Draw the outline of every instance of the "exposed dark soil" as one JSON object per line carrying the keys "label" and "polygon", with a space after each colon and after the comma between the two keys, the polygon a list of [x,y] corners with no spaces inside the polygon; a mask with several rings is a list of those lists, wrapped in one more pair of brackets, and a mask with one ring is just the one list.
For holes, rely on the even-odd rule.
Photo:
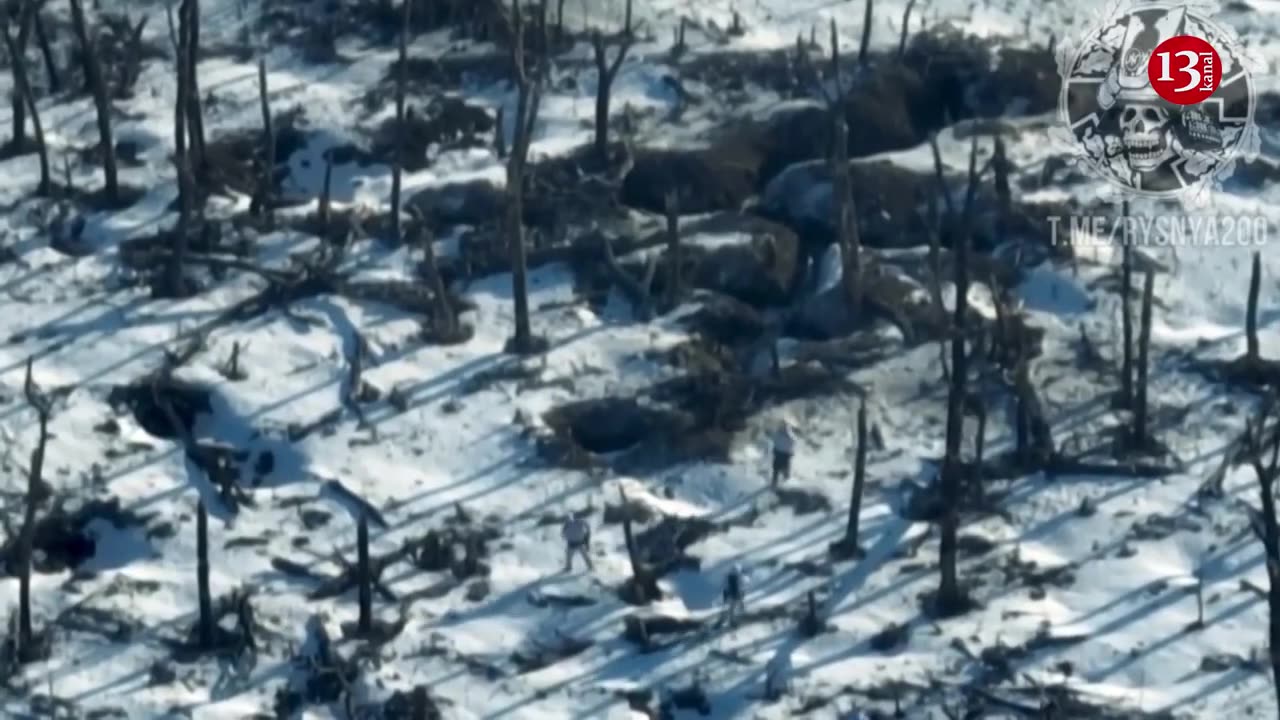
{"label": "exposed dark soil", "polygon": [[129,410],[142,428],[155,437],[176,440],[180,435],[179,431],[173,428],[168,416],[157,401],[157,393],[162,402],[166,402],[189,433],[194,430],[198,415],[212,413],[210,393],[208,389],[198,385],[174,379],[158,381],[154,386],[148,379],[136,383],[114,387],[108,394],[108,403],[115,407],[122,407]]}
{"label": "exposed dark soil", "polygon": [[[59,496],[53,507],[41,510],[37,515],[33,537],[32,569],[35,573],[55,573],[76,569],[95,556],[97,549],[96,537],[88,529],[96,521],[108,523],[119,530],[128,527],[145,527],[146,519],[132,512],[122,509],[117,499],[76,502],[65,496]],[[8,574],[15,575],[17,571],[17,535],[8,539],[0,551],[0,563]]]}
{"label": "exposed dark soil", "polygon": [[633,167],[624,180],[621,191],[621,202],[631,207],[657,213],[664,212],[667,192],[674,192],[682,214],[695,214],[739,209],[756,191],[763,157],[759,150],[747,142],[730,139],[709,148],[697,150],[663,150],[641,149],[636,152]]}
{"label": "exposed dark soil", "polygon": [[[404,147],[400,157],[405,171],[416,172],[429,166],[428,149],[434,145],[443,150],[483,146],[489,139],[477,137],[494,131],[494,120],[486,109],[468,103],[458,97],[437,97],[424,108],[407,107],[403,135]],[[394,161],[399,140],[396,121],[393,116],[385,121],[372,132],[370,157],[378,162],[390,165]]]}
{"label": "exposed dark soil", "polygon": [[[916,146],[950,122],[978,116],[1040,114],[1056,106],[1058,81],[1054,56],[1046,50],[995,50],[989,42],[946,31],[915,36],[903,57],[876,56],[867,68],[846,67],[843,71],[851,84],[843,108],[849,128],[849,152],[851,159]],[[713,135],[718,139],[708,148],[688,151],[640,150],[623,190],[624,204],[660,213],[665,192],[672,188],[681,194],[681,210],[692,213],[739,208],[745,199],[793,163],[826,157],[830,153],[831,125],[829,111],[819,103],[782,107],[761,122],[735,122]],[[700,55],[680,64],[681,75],[717,86],[759,83],[803,97],[812,97],[805,77],[825,61],[815,56],[801,63],[795,51],[748,55],[740,52]]]}

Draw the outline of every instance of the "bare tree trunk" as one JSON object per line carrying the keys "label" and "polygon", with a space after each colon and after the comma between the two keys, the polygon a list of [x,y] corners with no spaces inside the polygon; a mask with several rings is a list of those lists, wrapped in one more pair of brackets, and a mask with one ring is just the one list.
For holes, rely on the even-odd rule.
{"label": "bare tree trunk", "polygon": [[1124,409],[1132,409],[1134,401],[1133,374],[1133,356],[1132,293],[1132,249],[1129,242],[1128,229],[1129,204],[1127,200],[1123,202],[1123,211],[1125,226],[1125,235],[1122,246],[1121,288],[1122,338],[1123,345],[1122,358],[1121,397]]}
{"label": "bare tree trunk", "polygon": [[682,285],[682,257],[680,241],[678,195],[673,191],[668,191],[665,196],[667,250],[670,266],[668,282],[668,307],[674,307],[680,300],[683,294]]}
{"label": "bare tree trunk", "polygon": [[359,613],[358,620],[358,629],[361,634],[366,634],[372,632],[372,578],[370,564],[368,532],[368,522],[365,516],[360,514],[357,525],[357,582]]}
{"label": "bare tree trunk", "polygon": [[[178,182],[179,215],[176,232],[174,252],[166,269],[167,292],[175,296],[182,296],[185,287],[184,264],[189,241],[194,188],[191,176],[190,160],[188,150],[187,95],[190,91],[189,74],[186,67],[190,56],[185,50],[186,32],[180,30],[176,38],[176,82],[177,86],[174,110],[175,169]],[[180,26],[185,27],[185,23],[180,20]]]}
{"label": "bare tree trunk", "polygon": [[964,401],[967,395],[967,357],[965,345],[967,322],[967,296],[969,288],[968,265],[969,248],[971,241],[973,206],[977,174],[976,165],[977,141],[975,136],[972,143],[969,164],[969,183],[964,216],[955,251],[955,305],[953,325],[952,363],[947,411],[945,452],[941,474],[943,513],[940,546],[940,586],[937,599],[937,610],[945,615],[958,611],[964,606],[964,597],[959,585],[957,568],[959,511],[961,499],[961,478],[960,447],[963,433]]}
{"label": "bare tree trunk", "polygon": [[635,543],[630,512],[630,506],[625,491],[620,488],[623,512],[623,526],[624,542],[632,572],[631,586],[634,592],[634,600],[640,604],[644,604],[660,597],[655,580],[641,560]]}
{"label": "bare tree trunk", "polygon": [[937,198],[931,195],[927,201],[929,215],[928,222],[931,229],[929,233],[928,260],[930,272],[930,285],[929,289],[931,301],[939,315],[945,312],[945,305],[942,294],[941,236],[942,230],[942,219],[938,209]]}
{"label": "bare tree trunk", "polygon": [[199,645],[202,650],[212,649],[214,642],[214,622],[210,589],[210,568],[208,556],[208,518],[206,506],[202,500],[197,503],[197,583],[199,616],[198,623]]}
{"label": "bare tree trunk", "polygon": [[1275,421],[1275,397],[1267,399],[1254,418],[1247,421],[1244,437],[1246,458],[1254,469],[1259,487],[1260,505],[1260,518],[1250,518],[1252,530],[1264,547],[1264,555],[1269,584],[1267,595],[1269,610],[1268,637],[1268,652],[1272,669],[1274,691],[1280,704],[1280,524],[1277,520],[1274,491],[1275,481],[1280,475],[1280,428]]}
{"label": "bare tree trunk", "polygon": [[62,88],[61,76],[51,46],[51,41],[43,23],[42,14],[36,11],[33,18],[34,29],[45,67],[49,82],[49,92],[55,94],[61,92]]}
{"label": "bare tree trunk", "polygon": [[995,241],[997,245],[1001,244],[1007,239],[1012,208],[1012,194],[1009,179],[1009,166],[1005,143],[997,131],[994,135],[994,150],[992,164],[994,172],[994,188],[998,203]]}
{"label": "bare tree trunk", "polygon": [[1268,595],[1269,616],[1268,635],[1269,656],[1273,675],[1273,687],[1280,707],[1280,530],[1277,526],[1275,504],[1273,492],[1274,477],[1264,485],[1264,504],[1263,511],[1267,537],[1266,564],[1269,582]]}
{"label": "bare tree trunk", "polygon": [[856,553],[858,546],[861,504],[864,489],[867,448],[866,403],[864,398],[857,413],[856,437],[857,446],[855,452],[854,474],[844,544],[851,553]]}
{"label": "bare tree trunk", "polygon": [[[513,145],[507,162],[507,195],[506,222],[512,269],[514,320],[514,332],[510,347],[516,354],[528,354],[536,350],[529,318],[527,274],[527,253],[524,240],[523,213],[524,174],[532,132],[538,114],[545,72],[546,55],[542,54],[534,71],[530,74],[525,67],[523,11],[519,0],[512,0],[512,14],[514,27],[513,64],[518,94]],[[547,0],[540,0],[539,11],[542,31],[545,37]]]}
{"label": "bare tree trunk", "polygon": [[861,285],[862,263],[860,242],[849,174],[848,135],[849,130],[844,108],[843,84],[840,74],[840,52],[837,25],[833,19],[830,25],[831,56],[830,60],[832,80],[838,91],[834,101],[830,103],[828,110],[833,134],[833,152],[830,160],[833,180],[833,222],[843,259],[842,280],[851,317],[856,323],[861,314],[862,289]]}
{"label": "bare tree trunk", "polygon": [[626,24],[620,36],[620,45],[617,53],[612,62],[608,61],[603,34],[597,29],[592,36],[592,45],[595,65],[597,72],[597,86],[595,102],[595,126],[594,151],[601,164],[607,166],[610,106],[612,84],[631,47],[633,35],[630,23],[631,13],[631,0],[626,0]]}
{"label": "bare tree trunk", "polygon": [[[27,70],[25,55],[18,47],[18,41],[9,33],[7,25],[4,29],[5,40],[10,56],[14,81],[14,93],[21,98],[30,112],[39,160],[40,178],[37,194],[43,196],[48,195],[51,187],[51,175],[47,148],[41,121]],[[34,4],[29,3],[26,8],[34,8]]]}
{"label": "bare tree trunk", "polygon": [[411,720],[428,720],[428,696],[426,687],[422,685],[414,686],[412,693],[412,709]]}
{"label": "bare tree trunk", "polygon": [[36,411],[39,427],[38,443],[31,456],[23,523],[19,538],[19,615],[17,644],[20,661],[27,661],[35,658],[34,636],[30,592],[31,561],[33,549],[37,509],[42,496],[43,468],[48,438],[48,423],[51,412],[51,405],[47,396],[37,390],[32,375],[33,361],[28,358],[24,386],[24,394],[29,405]]}
{"label": "bare tree trunk", "polygon": [[395,90],[395,146],[392,162],[391,215],[393,240],[398,244],[403,241],[403,233],[401,223],[401,203],[403,160],[406,133],[405,122],[405,101],[408,69],[407,62],[408,57],[407,50],[412,4],[409,0],[403,0],[403,4],[399,45],[399,64],[397,70]]}
{"label": "bare tree trunk", "polygon": [[260,102],[263,125],[263,159],[262,176],[260,180],[259,201],[269,229],[274,228],[274,218],[275,148],[275,136],[268,94],[268,85],[265,58],[259,58],[258,73]]}
{"label": "bare tree trunk", "polygon": [[1257,316],[1261,279],[1261,272],[1260,253],[1255,251],[1252,256],[1252,265],[1249,289],[1246,319],[1247,357],[1250,361],[1256,361],[1260,359],[1260,348],[1258,336],[1258,320]]}
{"label": "bare tree trunk", "polygon": [[980,470],[984,461],[985,445],[985,438],[987,418],[987,413],[985,402],[979,396],[976,408],[977,420],[978,421],[975,439],[975,454],[974,463],[975,469]]}
{"label": "bare tree trunk", "polygon": [[[14,151],[19,151],[26,144],[26,115],[29,104],[18,89],[15,77],[15,86],[11,95],[12,131],[10,146]],[[14,48],[9,49],[12,64],[16,65],[18,57],[24,55],[28,44],[29,35],[33,24],[35,7],[33,3],[26,3],[21,9],[19,15],[18,30]],[[4,21],[7,27],[9,17],[6,13]]]}
{"label": "bare tree trunk", "polygon": [[901,58],[905,55],[905,50],[909,35],[909,26],[911,16],[916,0],[908,0],[905,7],[900,35],[900,40],[898,50],[898,57]]}
{"label": "bare tree trunk", "polygon": [[103,155],[104,191],[107,201],[112,204],[118,203],[120,198],[118,185],[116,157],[112,129],[111,104],[94,45],[91,40],[80,0],[70,0],[73,28],[85,58],[85,69],[92,93],[96,110],[98,128]]}
{"label": "bare tree trunk", "polygon": [[206,172],[205,136],[198,70],[200,46],[200,0],[185,0],[186,45],[187,61],[186,65],[187,79],[187,102],[189,146],[189,166],[194,176],[203,182]]}
{"label": "bare tree trunk", "polygon": [[873,0],[865,0],[865,8],[861,40],[859,51],[858,62],[861,67],[867,64],[873,17]]}
{"label": "bare tree trunk", "polygon": [[331,190],[333,161],[330,153],[326,152],[324,157],[325,165],[321,194],[318,205],[318,219],[324,238],[328,237],[331,213]]}
{"label": "bare tree trunk", "polygon": [[18,596],[18,632],[17,643],[19,660],[24,659],[31,654],[34,643],[34,632],[32,616],[30,591],[31,587],[31,558],[33,550],[33,539],[36,507],[28,492],[23,529],[19,540],[18,565],[19,591]]}
{"label": "bare tree trunk", "polygon": [[952,222],[956,215],[953,199],[947,184],[936,133],[929,136],[933,161],[935,180],[938,192],[942,197],[944,203],[943,208],[944,212],[943,216],[948,223]]}
{"label": "bare tree trunk", "polygon": [[500,160],[505,160],[507,157],[507,151],[505,133],[505,112],[503,107],[499,106],[495,114],[494,150],[496,157]]}
{"label": "bare tree trunk", "polygon": [[1141,312],[1141,324],[1138,344],[1136,406],[1134,412],[1133,438],[1134,448],[1146,448],[1149,439],[1147,426],[1148,414],[1148,393],[1153,292],[1154,284],[1154,272],[1149,269],[1146,274]]}
{"label": "bare tree trunk", "polygon": [[454,311],[435,255],[433,238],[425,223],[419,218],[416,228],[419,235],[418,242],[424,250],[424,259],[433,296],[435,300],[434,305],[435,323],[443,337],[457,337],[457,317]]}

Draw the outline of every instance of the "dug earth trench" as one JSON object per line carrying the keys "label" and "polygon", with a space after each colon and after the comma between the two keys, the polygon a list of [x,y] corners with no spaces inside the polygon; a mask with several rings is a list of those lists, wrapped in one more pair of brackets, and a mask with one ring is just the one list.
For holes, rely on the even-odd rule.
{"label": "dug earth trench", "polygon": [[[1054,57],[1048,49],[998,49],[988,41],[945,31],[915,36],[903,56],[879,54],[864,68],[842,68],[849,85],[842,107],[849,129],[849,156],[855,158],[914,147],[948,124],[973,117],[1030,116],[1050,111],[1057,102],[1058,79]],[[667,191],[677,192],[682,213],[692,214],[737,209],[783,170],[796,163],[829,156],[832,122],[825,104],[802,100],[783,104],[763,120],[731,123],[711,134],[715,139],[705,147],[685,150],[638,148],[633,167],[622,185],[621,200],[626,206],[658,213],[664,210]],[[739,53],[702,55],[678,65],[681,77],[712,84],[734,82],[743,85],[757,77],[772,78],[773,89],[793,97],[811,97],[818,78],[816,67],[826,62],[807,49],[775,53],[743,63]],[[769,72],[741,75],[765,62]]]}

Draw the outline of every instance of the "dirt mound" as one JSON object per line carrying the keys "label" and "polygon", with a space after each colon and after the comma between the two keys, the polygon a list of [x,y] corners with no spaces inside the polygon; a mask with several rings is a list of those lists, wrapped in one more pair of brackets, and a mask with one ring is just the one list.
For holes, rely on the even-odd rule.
{"label": "dirt mound", "polygon": [[[401,157],[405,171],[416,172],[429,166],[428,151],[434,144],[442,150],[479,147],[488,143],[488,138],[480,139],[479,135],[486,135],[494,130],[495,122],[486,109],[455,97],[439,97],[422,109],[407,106],[404,124],[404,151]],[[370,155],[379,162],[390,165],[396,154],[399,123],[391,116],[372,132]]]}
{"label": "dirt mound", "polygon": [[633,166],[622,183],[620,202],[630,207],[657,213],[664,212],[667,192],[675,192],[681,214],[696,214],[739,209],[756,191],[762,159],[760,153],[749,143],[733,139],[709,148],[689,150],[655,149],[637,149]]}
{"label": "dirt mound", "polygon": [[[246,129],[231,131],[213,138],[206,145],[205,181],[211,192],[233,192],[252,197],[257,192],[261,177],[261,166],[265,152],[262,130]],[[281,182],[287,174],[285,166],[292,155],[306,145],[307,137],[304,133],[292,125],[293,117],[277,115],[275,122],[284,124],[276,128],[274,167],[273,199],[280,205]]]}
{"label": "dirt mound", "polygon": [[845,116],[849,129],[849,157],[860,157],[883,152],[908,148],[923,142],[929,133],[943,126],[945,115],[941,110],[949,101],[956,89],[943,83],[932,83],[915,68],[891,60],[874,68],[854,85],[845,103]]}
{"label": "dirt mound", "polygon": [[[843,109],[849,128],[849,155],[856,158],[915,147],[947,124],[977,116],[1043,114],[1057,105],[1059,82],[1054,55],[1046,49],[998,49],[988,40],[945,29],[915,36],[901,59],[895,54],[875,54],[866,67],[855,67],[846,60],[842,73],[850,84]],[[793,163],[829,156],[833,126],[826,106],[811,99],[782,104],[764,121],[723,127],[710,155],[741,155],[740,163],[756,168],[757,185],[762,187]],[[796,50],[762,55],[743,61],[740,51],[703,55],[681,64],[681,75],[729,91],[749,82],[798,98],[815,98],[811,74],[827,61],[806,48],[807,60],[800,60]],[[749,73],[748,68],[764,68],[767,72]]]}
{"label": "dirt mound", "polygon": [[500,219],[505,203],[505,190],[486,180],[472,180],[426,188],[408,198],[406,202],[407,207],[421,212],[428,224],[437,226],[460,225],[479,225]]}
{"label": "dirt mound", "polygon": [[[722,213],[681,227],[681,276],[689,287],[712,291],[758,308],[778,306],[788,303],[800,255],[800,241],[796,233],[787,227],[759,217],[737,213]],[[672,259],[665,247],[659,259],[651,292],[660,297],[666,294]],[[622,263],[635,276],[643,276],[648,260],[632,260]]]}
{"label": "dirt mound", "polygon": [[[928,243],[924,198],[936,193],[937,184],[934,175],[901,167],[886,160],[856,160],[849,163],[851,188],[859,219],[859,231],[862,244],[869,247],[888,248],[918,247]],[[759,209],[764,216],[788,226],[798,228],[806,241],[815,247],[821,247],[835,240],[832,203],[832,180],[829,165],[824,161],[818,160],[793,165],[780,174],[763,191]],[[957,196],[965,188],[963,179],[953,176],[947,182]],[[979,195],[985,206],[991,206],[988,190]]]}

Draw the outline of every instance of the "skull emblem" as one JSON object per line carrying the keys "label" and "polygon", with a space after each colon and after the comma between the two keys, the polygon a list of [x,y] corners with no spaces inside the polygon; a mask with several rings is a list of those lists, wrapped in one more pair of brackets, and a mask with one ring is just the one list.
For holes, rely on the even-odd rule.
{"label": "skull emblem", "polygon": [[1130,167],[1137,172],[1148,172],[1156,169],[1172,155],[1168,134],[1169,115],[1166,109],[1158,104],[1134,103],[1125,107],[1120,118],[1122,133],[1122,139]]}

